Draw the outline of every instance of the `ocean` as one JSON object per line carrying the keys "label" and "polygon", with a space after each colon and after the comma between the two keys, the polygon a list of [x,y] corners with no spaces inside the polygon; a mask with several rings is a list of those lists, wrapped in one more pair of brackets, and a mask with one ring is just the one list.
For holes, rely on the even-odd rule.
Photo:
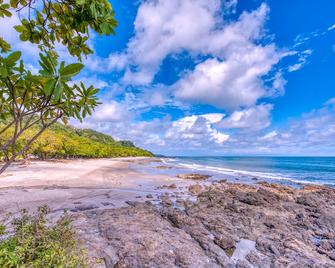
{"label": "ocean", "polygon": [[314,184],[325,185],[335,187],[335,157],[244,157],[182,157],[162,158],[163,164],[170,168],[160,169],[160,173],[178,174],[188,172],[194,172],[212,175],[212,180],[226,179],[229,181],[233,181],[247,183],[254,183],[258,181],[265,181],[284,184],[294,186],[298,186],[302,183],[307,184]]}

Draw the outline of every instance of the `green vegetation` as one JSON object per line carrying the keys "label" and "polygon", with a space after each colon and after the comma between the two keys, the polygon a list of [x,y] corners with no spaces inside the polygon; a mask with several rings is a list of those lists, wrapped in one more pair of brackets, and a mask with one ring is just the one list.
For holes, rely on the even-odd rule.
{"label": "green vegetation", "polygon": [[40,207],[35,215],[29,215],[26,210],[22,210],[20,217],[13,220],[12,225],[14,233],[7,233],[6,229],[4,225],[0,225],[0,267],[8,268],[25,267],[35,267],[44,268],[65,267],[70,268],[85,267],[89,267],[88,262],[83,249],[78,242],[75,232],[72,227],[70,217],[65,213],[56,223],[52,224],[47,218],[49,211],[48,207]]}
{"label": "green vegetation", "polygon": [[[135,147],[130,141],[124,141],[116,142],[111,136],[103,134],[93,130],[87,129],[77,129],[73,127],[58,123],[56,123],[44,132],[22,156],[25,157],[32,155],[40,159],[61,158],[90,158],[140,156],[153,156],[151,152]],[[26,143],[38,130],[38,128],[31,128],[22,135],[16,144],[16,150],[20,150]],[[13,129],[9,129],[2,135],[11,137]]]}
{"label": "green vegetation", "polygon": [[[108,0],[59,0],[55,1],[47,0],[40,1],[28,0],[14,0],[6,1],[0,0],[0,19],[12,16],[17,13],[20,22],[15,28],[22,42],[29,42],[36,45],[39,50],[39,66],[38,74],[32,73],[21,58],[23,52],[17,51],[11,52],[11,45],[0,36],[0,122],[2,126],[0,130],[0,150],[5,156],[6,163],[0,168],[0,174],[18,157],[26,154],[36,140],[51,126],[61,119],[65,124],[69,118],[75,118],[81,120],[91,113],[99,103],[97,97],[98,89],[93,86],[87,86],[80,82],[75,84],[72,79],[81,72],[84,66],[81,62],[83,57],[94,52],[88,47],[89,33],[94,32],[103,35],[114,34],[114,30],[117,25],[112,7]],[[63,61],[60,60],[56,46],[63,46],[69,54],[62,56]],[[8,129],[12,129],[11,136],[3,135]],[[35,135],[30,135],[33,131]]]}

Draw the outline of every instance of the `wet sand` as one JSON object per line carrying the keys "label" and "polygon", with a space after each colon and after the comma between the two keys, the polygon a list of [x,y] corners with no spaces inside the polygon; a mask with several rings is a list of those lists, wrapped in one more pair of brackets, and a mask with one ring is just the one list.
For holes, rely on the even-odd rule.
{"label": "wet sand", "polygon": [[178,184],[178,187],[187,187],[191,182],[186,181],[165,175],[149,174],[141,172],[131,167],[131,165],[144,165],[152,161],[159,161],[159,159],[151,158],[134,157],[134,158],[101,159],[79,160],[32,161],[28,164],[16,163],[7,170],[4,174],[0,175],[0,213],[17,213],[20,209],[25,208],[33,210],[42,205],[48,205],[53,212],[62,211],[66,209],[71,211],[86,210],[90,208],[106,208],[127,206],[127,201],[142,201],[147,200],[146,195],[152,195],[154,200],[160,195],[165,192],[182,192],[182,189],[160,189],[164,185]]}

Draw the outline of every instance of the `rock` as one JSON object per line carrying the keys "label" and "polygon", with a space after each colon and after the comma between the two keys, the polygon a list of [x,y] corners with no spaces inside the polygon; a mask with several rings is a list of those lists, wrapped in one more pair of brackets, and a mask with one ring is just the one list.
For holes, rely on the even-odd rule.
{"label": "rock", "polygon": [[207,179],[211,177],[210,175],[196,174],[179,174],[177,177],[181,179],[185,179],[198,180],[203,180]]}
{"label": "rock", "polygon": [[179,199],[181,198],[177,199],[176,198],[176,203],[180,204],[184,204],[185,200],[183,199]]}
{"label": "rock", "polygon": [[253,268],[253,267],[248,261],[244,260],[238,260],[236,263],[235,267],[238,268]]}
{"label": "rock", "polygon": [[269,247],[269,248],[271,251],[273,253],[277,256],[279,257],[280,255],[280,253],[276,247],[276,245],[275,247],[272,243]]}
{"label": "rock", "polygon": [[[194,233],[194,237],[184,230],[179,228],[151,206],[140,205],[136,207],[128,207],[124,208],[99,210],[98,215],[93,215],[89,213],[83,215],[87,229],[83,230],[84,241],[88,241],[89,252],[96,251],[97,256],[104,255],[105,262],[107,267],[115,267],[119,268],[130,267],[134,268],[151,267],[205,267],[218,268],[228,264],[228,260],[219,259],[221,264],[218,263],[219,256],[212,256],[210,251],[206,251],[199,244],[198,236],[202,236]],[[175,215],[180,214],[171,209],[168,210]]]}
{"label": "rock", "polygon": [[98,207],[98,206],[90,204],[88,205],[83,205],[77,206],[73,209],[70,209],[70,211],[74,212],[83,211],[97,209]]}
{"label": "rock", "polygon": [[307,195],[302,195],[297,198],[297,203],[300,204],[311,207],[316,207],[318,206],[317,202],[313,196]]}
{"label": "rock", "polygon": [[192,195],[196,195],[200,193],[203,189],[203,187],[201,185],[197,184],[193,185],[190,185],[188,189],[189,191]]}
{"label": "rock", "polygon": [[169,189],[177,189],[177,185],[174,183],[172,184],[171,184],[168,186],[166,187]]}
{"label": "rock", "polygon": [[172,167],[170,166],[158,166],[155,168],[160,169],[172,169]]}
{"label": "rock", "polygon": [[[232,256],[232,254],[235,249],[235,245],[236,243],[232,236],[229,234],[222,234],[218,236],[217,235],[214,239],[214,242],[223,249],[226,250],[233,249],[231,253]],[[229,255],[228,253],[227,255]]]}
{"label": "rock", "polygon": [[165,196],[164,195],[161,199],[162,204],[166,206],[172,206],[173,203],[169,197]]}
{"label": "rock", "polygon": [[241,195],[239,198],[239,200],[240,202],[245,203],[249,205],[259,206],[263,204],[263,203],[258,197],[255,193],[248,193],[244,195]]}
{"label": "rock", "polygon": [[115,205],[111,202],[102,202],[101,204],[104,206],[113,206]]}
{"label": "rock", "polygon": [[335,267],[335,189],[310,187],[296,190],[286,186],[281,186],[267,183],[250,185],[217,183],[208,187],[202,188],[195,201],[178,199],[176,208],[169,196],[162,194],[159,205],[143,204],[143,202],[129,202],[129,207],[110,209],[89,210],[74,214],[79,218],[82,225],[77,227],[90,252],[96,252],[98,258],[102,258],[107,253],[111,267],[120,261],[120,267],[242,267]]}
{"label": "rock", "polygon": [[117,263],[113,265],[113,268],[128,268],[128,266],[122,261],[118,261]]}

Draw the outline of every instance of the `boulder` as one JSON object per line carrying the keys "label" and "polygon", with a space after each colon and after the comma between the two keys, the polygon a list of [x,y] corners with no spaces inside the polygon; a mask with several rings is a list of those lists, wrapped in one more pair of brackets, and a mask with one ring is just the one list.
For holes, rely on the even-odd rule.
{"label": "boulder", "polygon": [[193,185],[190,185],[188,189],[191,194],[194,195],[198,195],[203,189],[203,187],[201,185],[197,184]]}

